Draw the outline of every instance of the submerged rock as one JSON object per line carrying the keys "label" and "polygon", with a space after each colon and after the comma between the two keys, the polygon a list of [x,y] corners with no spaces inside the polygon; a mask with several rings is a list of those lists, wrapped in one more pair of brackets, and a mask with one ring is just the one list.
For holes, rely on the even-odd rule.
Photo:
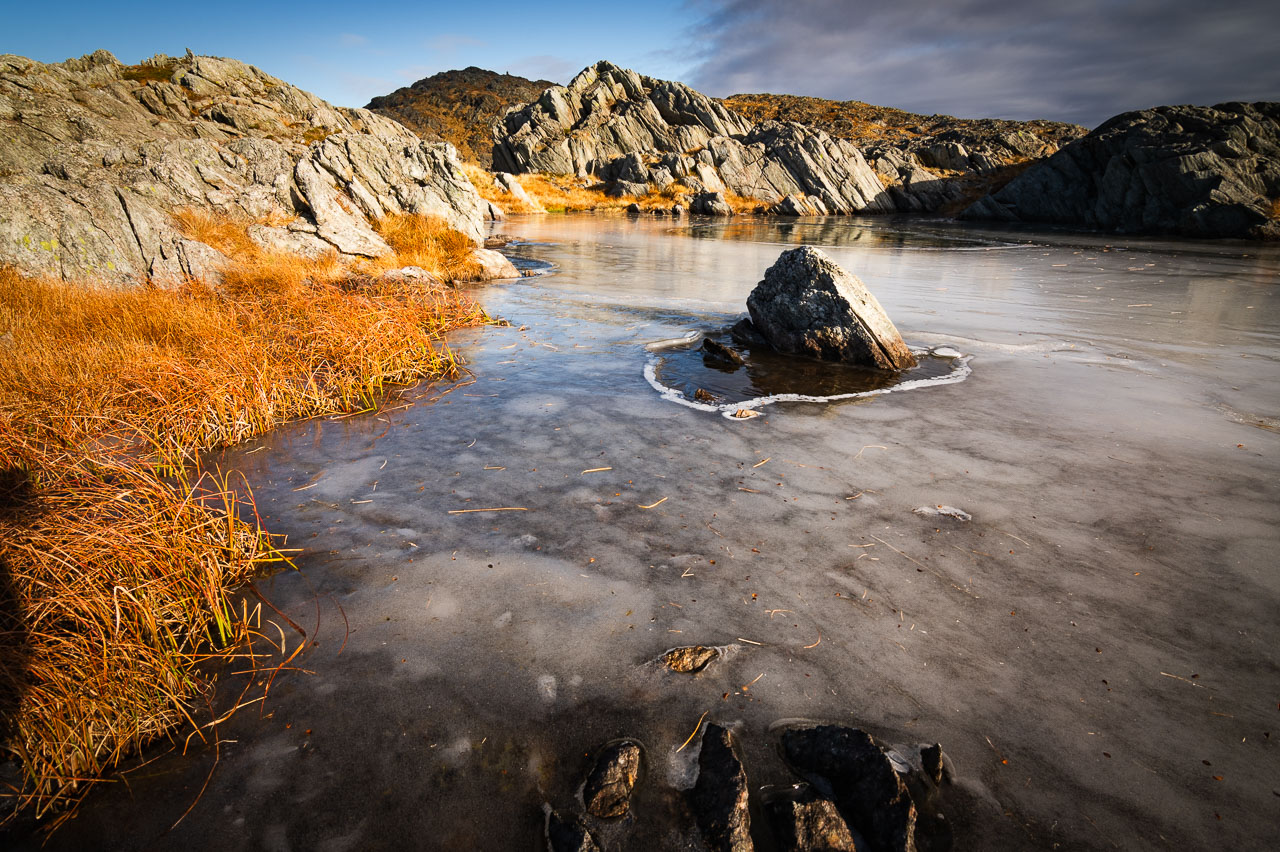
{"label": "submerged rock", "polygon": [[701,348],[706,359],[721,362],[729,365],[738,366],[744,363],[742,355],[721,343],[710,338],[704,338]]}
{"label": "submerged rock", "polygon": [[548,852],[599,852],[599,846],[581,819],[574,815],[563,815],[544,805],[546,813],[545,835]]}
{"label": "submerged rock", "polygon": [[802,788],[794,795],[779,797],[770,802],[766,808],[781,852],[860,852],[855,839],[846,822],[833,802],[818,795],[808,785],[798,785]]}
{"label": "submerged rock", "polygon": [[627,812],[631,795],[639,777],[642,753],[640,745],[632,741],[624,741],[604,747],[597,756],[596,761],[583,787],[583,800],[588,813],[599,818],[614,818],[622,816]]}
{"label": "submerged rock", "polygon": [[[664,653],[661,658],[662,662],[671,670],[680,673],[697,673],[703,670],[720,656],[720,652],[717,648],[697,645],[674,648]],[[714,399],[713,395],[707,394],[707,399]]]}
{"label": "submerged rock", "polygon": [[719,725],[708,722],[703,733],[699,758],[699,773],[690,798],[697,825],[708,848],[714,852],[752,852],[753,846],[750,831],[747,778],[744,768],[734,752],[730,733]]}
{"label": "submerged rock", "polygon": [[916,809],[906,786],[890,760],[870,736],[861,730],[834,726],[818,726],[813,728],[788,730],[782,737],[784,755],[789,764],[819,790],[831,797],[842,813],[866,840],[874,852],[915,852]]}
{"label": "submerged rock", "polygon": [[822,252],[809,245],[784,252],[748,297],[747,305],[754,327],[773,348],[781,352],[884,369],[901,369],[915,366],[917,362],[877,300],[857,277],[845,271]]}

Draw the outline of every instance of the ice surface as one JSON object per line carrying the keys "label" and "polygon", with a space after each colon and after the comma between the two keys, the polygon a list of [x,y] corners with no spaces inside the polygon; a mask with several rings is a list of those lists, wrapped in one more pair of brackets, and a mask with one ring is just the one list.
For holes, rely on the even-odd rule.
{"label": "ice surface", "polygon": [[[753,789],[795,780],[778,759],[776,721],[793,717],[861,726],[886,742],[940,742],[960,769],[951,819],[958,848],[1263,848],[1273,832],[1280,596],[1280,434],[1264,426],[1280,417],[1280,255],[1274,247],[1112,238],[871,221],[680,223],[592,216],[509,218],[501,227],[531,243],[514,250],[555,264],[555,274],[477,291],[490,311],[514,324],[456,336],[476,382],[451,392],[418,388],[419,405],[371,416],[296,424],[217,460],[248,475],[269,526],[303,549],[300,573],[280,573],[257,586],[317,643],[274,680],[267,699],[224,722],[216,772],[212,746],[160,757],[123,783],[98,791],[47,848],[114,847],[323,848],[534,848],[542,832],[542,802],[569,809],[595,748],[622,735],[640,739],[651,763],[625,825],[604,839],[611,849],[685,846],[677,787],[688,786],[696,742],[676,753],[703,718],[734,727]],[[783,249],[809,241],[864,279],[912,346],[950,347],[971,360],[965,381],[835,402],[772,402],[744,423],[668,399],[646,379],[647,343],[729,325],[757,280]],[[741,650],[694,677],[659,677],[645,664],[668,647],[736,644]],[[959,506],[974,518],[966,524],[912,513],[917,506]],[[220,696],[233,701],[245,679],[226,672]],[[449,515],[451,509],[503,507],[527,510]]]}

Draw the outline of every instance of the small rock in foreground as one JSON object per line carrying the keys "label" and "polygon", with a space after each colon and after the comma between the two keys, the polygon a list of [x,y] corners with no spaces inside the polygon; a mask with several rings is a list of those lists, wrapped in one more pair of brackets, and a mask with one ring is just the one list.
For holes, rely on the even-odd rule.
{"label": "small rock in foreground", "polygon": [[691,795],[691,802],[698,827],[708,848],[714,852],[751,852],[754,848],[750,832],[747,778],[744,768],[733,750],[731,736],[725,728],[713,723],[708,723],[703,733],[699,763],[699,773]]}
{"label": "small rock in foreground", "polygon": [[615,818],[625,815],[629,807],[629,800],[639,776],[641,757],[641,746],[633,741],[624,741],[604,747],[598,755],[595,764],[584,785],[583,798],[588,813],[599,818]]}
{"label": "small rock in foreground", "polygon": [[783,735],[783,749],[787,762],[820,790],[829,791],[840,810],[863,836],[874,852],[915,852],[914,834],[917,815],[911,796],[891,761],[869,735],[858,729],[824,725],[811,728],[790,730]]}
{"label": "small rock in foreground", "polygon": [[845,271],[822,252],[808,245],[782,253],[746,300],[755,329],[779,352],[882,369],[902,369],[916,366],[916,360],[877,300],[857,277]]}
{"label": "small rock in foreground", "polygon": [[520,272],[508,258],[499,252],[491,249],[479,248],[473,250],[471,258],[480,266],[481,270],[480,280],[490,280],[508,278],[520,278]]}
{"label": "small rock in foreground", "polygon": [[701,347],[705,358],[733,365],[742,365],[745,361],[738,352],[719,342],[709,338],[704,338]]}
{"label": "small rock in foreground", "polygon": [[700,672],[721,655],[716,648],[697,645],[673,648],[662,655],[662,662],[674,672],[691,674]]}
{"label": "small rock in foreground", "polygon": [[811,788],[800,784],[804,789],[796,795],[784,797],[769,803],[768,810],[780,851],[785,852],[859,852],[852,833],[834,803],[818,795]]}
{"label": "small rock in foreground", "polygon": [[545,832],[548,852],[599,852],[600,848],[581,819],[573,815],[562,815],[545,805],[546,823]]}

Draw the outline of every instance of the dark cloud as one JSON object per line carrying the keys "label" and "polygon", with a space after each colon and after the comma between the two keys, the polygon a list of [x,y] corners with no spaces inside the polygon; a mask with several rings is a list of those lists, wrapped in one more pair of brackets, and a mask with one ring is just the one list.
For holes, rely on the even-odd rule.
{"label": "dark cloud", "polygon": [[945,4],[912,0],[786,0],[694,0],[706,14],[695,35],[701,57],[687,82],[710,94],[772,92],[858,100],[925,113],[947,113],[965,117],[1051,118],[1095,126],[1115,113],[1162,104],[1280,99],[1280,15],[1275,0],[1230,0],[1216,4],[1199,0],[1059,0],[1051,5],[1023,0],[954,0]]}

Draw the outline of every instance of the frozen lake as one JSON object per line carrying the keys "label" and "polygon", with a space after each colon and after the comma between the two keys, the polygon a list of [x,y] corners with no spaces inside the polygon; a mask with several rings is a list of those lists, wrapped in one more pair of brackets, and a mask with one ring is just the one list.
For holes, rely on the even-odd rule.
{"label": "frozen lake", "polygon": [[[630,816],[599,831],[607,849],[700,848],[679,791],[692,783],[691,750],[677,751],[703,716],[735,730],[753,791],[793,780],[778,755],[776,723],[799,718],[863,727],[887,743],[940,742],[957,769],[943,806],[958,848],[1263,848],[1274,835],[1280,767],[1280,248],[858,220],[690,222],[593,216],[547,216],[500,223],[521,242],[512,255],[555,265],[552,273],[478,291],[489,312],[512,323],[454,337],[475,381],[457,389],[419,388],[381,414],[296,424],[223,457],[252,483],[267,526],[301,549],[300,570],[259,581],[260,590],[318,643],[276,678],[267,697],[225,723],[217,768],[212,747],[162,757],[96,793],[48,847],[271,849],[539,849],[544,801],[568,811],[597,746],[624,735],[644,743],[646,767]],[[741,421],[658,393],[663,369],[699,384],[697,360],[665,365],[645,344],[724,328],[742,314],[747,293],[784,248],[813,243],[867,283],[911,346],[959,351],[968,370],[963,379],[835,402],[774,402]],[[697,677],[645,665],[670,646],[724,645],[725,656]],[[752,398],[789,391],[786,370],[766,381],[725,374],[717,393]],[[245,679],[227,674],[220,694],[230,702]],[[757,844],[770,849],[765,819],[755,814]],[[955,506],[972,520],[915,511]],[[301,637],[282,627],[291,651]]]}

